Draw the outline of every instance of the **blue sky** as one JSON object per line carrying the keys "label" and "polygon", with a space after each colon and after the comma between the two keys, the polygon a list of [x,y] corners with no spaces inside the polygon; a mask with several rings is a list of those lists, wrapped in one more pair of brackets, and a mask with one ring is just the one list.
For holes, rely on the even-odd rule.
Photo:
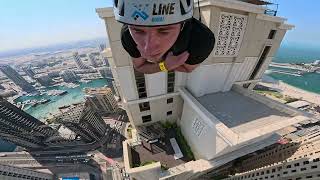
{"label": "blue sky", "polygon": [[[105,27],[102,21],[95,12],[95,8],[102,7],[112,6],[112,0],[0,0],[0,51],[4,51],[31,47],[35,47],[64,42],[91,39],[99,37],[105,37]],[[319,21],[320,15],[318,8],[320,7],[320,1],[316,0],[278,0],[279,5],[279,11],[278,15],[288,18],[288,23],[296,25],[294,30],[288,32],[284,40],[285,44],[301,43],[306,44],[320,45],[320,25]]]}

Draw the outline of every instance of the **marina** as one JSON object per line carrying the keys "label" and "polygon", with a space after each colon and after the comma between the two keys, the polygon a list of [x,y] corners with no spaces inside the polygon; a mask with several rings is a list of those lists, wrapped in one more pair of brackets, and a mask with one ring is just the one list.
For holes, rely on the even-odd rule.
{"label": "marina", "polygon": [[83,88],[89,88],[102,87],[111,84],[107,79],[97,79],[89,82],[88,83],[80,82],[77,87],[71,88],[73,87],[59,86],[47,87],[43,92],[32,96],[22,95],[14,100],[14,101],[18,106],[31,115],[41,120],[45,120],[53,114],[59,113],[58,107],[66,106],[75,103],[84,102],[84,95]]}
{"label": "marina", "polygon": [[320,73],[320,60],[317,60],[312,63],[279,63],[273,62],[269,65],[270,69],[273,73],[285,74],[295,76],[303,76],[304,74],[313,73]]}

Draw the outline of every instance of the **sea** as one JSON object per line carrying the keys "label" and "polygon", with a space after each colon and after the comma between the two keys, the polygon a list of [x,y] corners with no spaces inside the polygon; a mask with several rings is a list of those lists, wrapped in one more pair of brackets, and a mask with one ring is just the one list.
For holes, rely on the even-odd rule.
{"label": "sea", "polygon": [[[273,62],[282,63],[311,63],[317,60],[320,60],[320,47],[297,44],[286,44],[281,46],[273,59]],[[283,81],[283,82],[293,86],[307,91],[316,93],[320,95],[320,73],[307,73],[300,77],[289,75],[276,73],[272,73],[267,70],[265,74],[273,78],[273,79]],[[269,69],[275,69],[270,67]],[[289,69],[285,71],[290,71]]]}
{"label": "sea", "polygon": [[[91,88],[102,87],[112,85],[109,79],[95,79],[88,83],[82,82],[79,84],[80,86],[73,88],[68,88],[64,86],[59,86],[49,87],[45,90],[54,90],[52,89],[61,90],[66,90],[68,93],[64,95],[58,96],[49,96],[45,95],[39,96],[23,96],[16,99],[16,102],[21,102],[31,99],[29,100],[34,99],[39,100],[43,98],[48,99],[52,100],[51,101],[45,104],[41,104],[35,107],[31,107],[29,108],[24,111],[28,113],[34,117],[42,121],[46,119],[50,114],[54,114],[58,112],[58,107],[69,105],[74,103],[85,102],[83,89],[86,88]],[[13,151],[16,147],[15,145],[4,141],[0,139],[0,152],[9,152]]]}

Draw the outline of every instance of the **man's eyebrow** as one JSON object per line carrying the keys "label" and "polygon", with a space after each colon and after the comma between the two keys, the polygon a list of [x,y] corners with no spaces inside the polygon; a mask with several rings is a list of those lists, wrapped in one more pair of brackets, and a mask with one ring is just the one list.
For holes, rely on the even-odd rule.
{"label": "man's eyebrow", "polygon": [[136,31],[143,31],[143,30],[136,27],[132,27],[130,28]]}
{"label": "man's eyebrow", "polygon": [[174,29],[174,27],[162,27],[161,29],[161,27],[156,30],[160,31],[164,31]]}

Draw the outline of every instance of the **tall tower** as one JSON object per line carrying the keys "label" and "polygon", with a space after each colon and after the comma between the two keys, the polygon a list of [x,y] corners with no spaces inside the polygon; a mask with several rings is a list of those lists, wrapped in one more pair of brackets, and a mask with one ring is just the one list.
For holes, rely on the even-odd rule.
{"label": "tall tower", "polygon": [[[109,60],[115,83],[118,87],[124,109],[125,108],[132,126],[137,130],[137,138],[123,142],[125,170],[135,179],[196,179],[199,174],[213,169],[234,159],[263,148],[276,141],[278,137],[275,131],[290,125],[310,119],[299,111],[255,93],[251,91],[255,84],[260,81],[263,74],[268,67],[286,32],[294,27],[285,23],[286,19],[266,13],[265,7],[259,5],[267,2],[262,1],[218,0],[203,0],[199,2],[201,9],[199,15],[198,6],[194,10],[194,15],[197,19],[200,15],[203,23],[215,34],[216,44],[208,58],[203,62],[191,73],[173,72],[162,72],[151,74],[143,74],[136,71],[133,66],[132,59],[122,47],[120,35],[122,24],[115,21],[112,7],[97,9],[97,13],[105,22],[107,29],[112,56]],[[182,162],[175,157],[159,158],[157,163],[136,168],[133,164],[143,161],[148,157],[157,158],[151,154],[145,155],[148,151],[144,145],[143,139],[147,139],[150,144],[159,142],[164,143],[163,139],[168,138],[165,133],[158,133],[157,128],[151,128],[150,126],[168,122],[177,124],[194,155],[195,161]],[[169,170],[164,172],[161,169],[161,165],[168,165]],[[133,155],[132,151],[141,156],[138,162]],[[174,149],[178,149],[176,143],[171,143]],[[150,131],[145,135],[143,129]],[[182,154],[175,150],[175,154]],[[191,35],[197,37],[197,33]],[[189,155],[185,151],[184,156]]]}
{"label": "tall tower", "polygon": [[116,100],[110,87],[103,87],[101,88],[95,88],[85,89],[86,97],[87,100],[97,112],[106,113],[113,113],[117,111],[118,109],[117,101]]}
{"label": "tall tower", "polygon": [[60,116],[57,119],[58,122],[63,124],[78,135],[86,142],[91,142],[100,140],[105,134],[109,129],[108,127],[101,117],[96,113],[97,112],[90,107],[87,103],[82,103],[84,104],[80,104],[69,107],[69,109],[64,113]]}
{"label": "tall tower", "polygon": [[42,122],[21,110],[15,106],[8,102],[2,98],[0,98],[0,137],[4,140],[8,141],[20,146],[31,149],[45,147],[44,141],[48,138],[56,134],[56,131],[46,125]]}
{"label": "tall tower", "polygon": [[73,55],[74,61],[75,59],[76,64],[79,69],[88,69],[89,67],[83,63],[78,53],[79,52],[74,52]]}
{"label": "tall tower", "polygon": [[79,78],[75,73],[74,71],[69,70],[65,70],[61,72],[60,75],[65,82],[75,82],[79,80]]}
{"label": "tall tower", "polygon": [[95,57],[91,52],[88,56],[90,61],[91,65],[96,68],[98,67],[98,64]]}
{"label": "tall tower", "polygon": [[31,78],[35,78],[34,77],[36,74],[34,70],[32,69],[30,65],[26,67],[21,68],[23,69],[23,70],[26,74],[27,75]]}
{"label": "tall tower", "polygon": [[17,85],[22,88],[23,91],[30,92],[34,91],[35,89],[32,85],[25,80],[21,75],[8,65],[0,65],[0,70],[11,80]]}

